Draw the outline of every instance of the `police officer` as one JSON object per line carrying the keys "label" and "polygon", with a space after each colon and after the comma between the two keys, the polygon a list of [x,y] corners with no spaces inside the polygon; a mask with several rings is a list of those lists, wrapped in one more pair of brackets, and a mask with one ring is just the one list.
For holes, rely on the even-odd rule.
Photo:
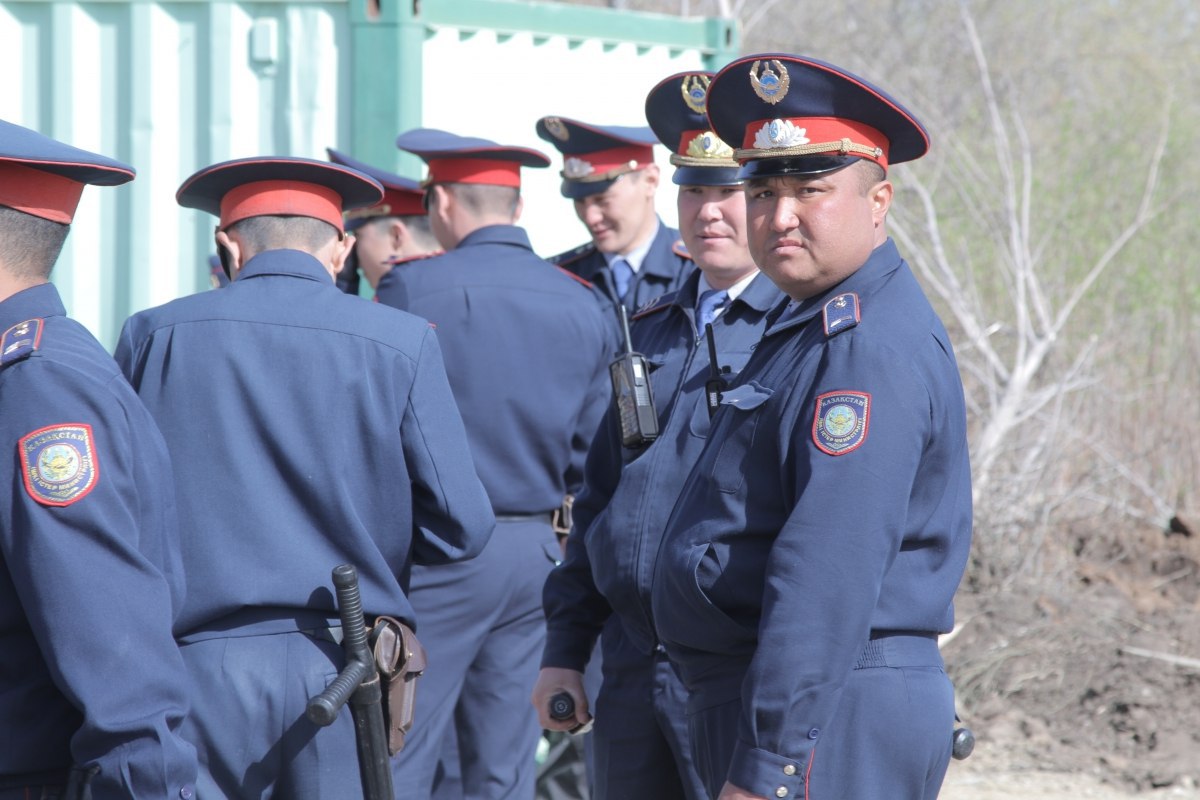
{"label": "police officer", "polygon": [[132,167],[61,143],[19,126],[0,121],[0,445],[5,453],[0,463],[0,629],[0,799],[81,797],[88,781],[93,798],[192,798],[197,771],[195,750],[179,734],[188,706],[187,680],[170,626],[184,596],[176,515],[167,450],[153,421],[101,345],[79,324],[68,318],[57,290],[48,280],[86,184],[119,185],[134,179]]}
{"label": "police officer", "polygon": [[952,600],[967,561],[971,530],[971,491],[962,385],[947,333],[885,230],[893,189],[885,174],[890,164],[916,159],[928,150],[928,136],[914,116],[879,88],[834,66],[805,57],[769,54],[740,58],[721,70],[711,83],[707,111],[715,133],[734,145],[746,184],[750,247],[757,264],[790,298],[723,399],[706,444],[668,522],[652,589],[653,620],[688,689],[693,746],[708,792],[725,800],[752,798],[935,798],[951,754],[953,692],[938,651],[936,634],[952,629]]}
{"label": "police officer", "polygon": [[361,793],[353,727],[346,713],[329,728],[318,728],[305,717],[306,702],[325,687],[342,662],[336,605],[329,589],[331,567],[347,562],[356,565],[366,617],[387,614],[414,625],[414,615],[403,588],[411,565],[467,559],[481,550],[494,524],[448,384],[435,334],[425,321],[339,292],[332,282],[354,242],[342,230],[343,210],[377,203],[382,188],[369,177],[345,167],[308,159],[265,157],[218,163],[187,178],[177,193],[178,203],[217,215],[216,241],[235,280],[226,288],[179,299],[130,317],[121,333],[116,359],[159,423],[174,461],[189,590],[177,628],[196,703],[187,729],[201,751],[200,796],[317,798],[350,797]]}
{"label": "police officer", "polygon": [[346,211],[344,228],[355,235],[355,244],[351,256],[338,276],[338,286],[349,293],[358,293],[359,273],[374,291],[382,275],[394,267],[441,252],[430,228],[424,205],[424,191],[417,182],[364,163],[334,149],[326,148],[331,162],[350,167],[375,179],[384,187],[384,197],[374,206]]}
{"label": "police officer", "polygon": [[[567,560],[550,574],[544,592],[548,637],[533,701],[547,729],[562,729],[586,721],[589,713],[581,677],[600,629],[604,677],[595,712],[593,771],[594,797],[627,800],[699,800],[707,797],[692,757],[685,713],[686,692],[657,640],[650,618],[650,582],[664,524],[686,475],[704,443],[709,424],[705,387],[716,369],[727,382],[739,373],[766,327],[767,314],[783,298],[779,289],[757,270],[747,248],[745,200],[732,150],[709,130],[704,108],[711,72],[688,72],[667,77],[652,90],[646,101],[646,117],[661,140],[672,144],[681,231],[698,267],[678,291],[668,293],[636,313],[631,329],[634,349],[648,357],[659,425],[658,437],[646,446],[623,447],[619,413],[611,408],[589,452],[583,492],[575,504],[576,533],[569,537]],[[576,700],[576,720],[559,721],[548,716],[549,697],[565,690]],[[711,323],[719,364],[710,364],[704,324]]]}
{"label": "police officer", "polygon": [[665,226],[655,212],[654,200],[661,174],[653,161],[654,132],[645,127],[599,126],[561,117],[543,117],[536,125],[537,134],[557,148],[564,158],[561,193],[573,201],[576,214],[592,236],[589,243],[549,259],[595,285],[614,304],[623,304],[630,313],[650,300],[679,288],[695,266],[676,230]]}
{"label": "police officer", "polygon": [[461,774],[464,797],[532,797],[535,777],[534,752],[541,730],[527,700],[546,633],[540,594],[546,575],[560,555],[551,515],[581,482],[582,460],[607,402],[611,333],[601,307],[580,280],[534,255],[525,231],[514,224],[521,210],[520,168],[548,166],[548,159],[536,151],[427,128],[401,134],[396,145],[421,157],[428,165],[427,200],[432,228],[447,253],[388,273],[379,284],[378,300],[419,314],[435,324],[446,355],[454,395],[465,421],[476,465],[498,519],[496,535],[478,559],[458,565],[413,570],[412,601],[425,623],[423,640],[431,662],[440,666],[426,674],[415,713],[429,723],[414,731],[397,760],[397,796],[429,797],[435,781],[430,756],[442,754],[444,726],[452,725],[462,763],[446,765],[450,775]]}

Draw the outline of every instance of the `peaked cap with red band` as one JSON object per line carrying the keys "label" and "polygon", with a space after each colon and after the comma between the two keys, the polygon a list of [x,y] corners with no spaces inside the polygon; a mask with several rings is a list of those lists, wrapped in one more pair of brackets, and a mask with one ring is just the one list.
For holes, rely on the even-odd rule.
{"label": "peaked cap with red band", "polygon": [[257,216],[305,216],[325,221],[341,232],[343,228],[343,211],[375,205],[383,198],[383,187],[374,179],[351,168],[316,160],[287,157],[259,157],[222,162],[202,169],[183,182],[175,197],[181,206],[202,210],[220,217],[219,227],[223,230],[241,220]]}
{"label": "peaked cap with red band", "polygon": [[62,224],[71,224],[85,184],[118,186],[135,178],[134,168],[115,160],[70,146],[24,127],[0,120],[0,205]]}
{"label": "peaked cap with red band", "polygon": [[551,117],[541,118],[536,124],[536,131],[539,137],[553,145],[564,157],[561,192],[564,197],[578,199],[603,192],[620,176],[653,164],[653,147],[659,141],[653,130],[647,127],[613,126],[594,125],[563,117]]}
{"label": "peaked cap with red band", "polygon": [[396,140],[397,147],[420,157],[428,165],[428,175],[423,184],[427,186],[436,183],[484,184],[520,188],[520,167],[544,168],[549,166],[550,160],[543,153],[530,148],[502,145],[488,139],[461,136],[438,129],[420,128],[402,133]]}
{"label": "peaked cap with red band", "polygon": [[417,181],[368,165],[332,148],[326,148],[330,162],[352,168],[373,178],[381,184],[384,190],[384,196],[380,203],[370,207],[352,210],[345,214],[345,226],[347,230],[354,230],[371,220],[383,217],[425,216],[424,198],[425,192]]}
{"label": "peaked cap with red band", "polygon": [[921,157],[929,148],[929,136],[915,116],[884,91],[861,78],[828,63],[802,56],[768,53],[742,57],[721,69],[709,85],[707,115],[715,133],[732,146],[744,179],[790,175],[809,175],[835,171],[861,158],[872,161],[883,167]]}
{"label": "peaked cap with red band", "polygon": [[675,74],[658,83],[647,96],[645,111],[647,120],[660,141],[672,149],[670,161],[676,168],[671,181],[678,185],[717,186],[740,185],[739,170],[732,149],[711,130],[705,113],[708,89],[714,72],[695,71]]}

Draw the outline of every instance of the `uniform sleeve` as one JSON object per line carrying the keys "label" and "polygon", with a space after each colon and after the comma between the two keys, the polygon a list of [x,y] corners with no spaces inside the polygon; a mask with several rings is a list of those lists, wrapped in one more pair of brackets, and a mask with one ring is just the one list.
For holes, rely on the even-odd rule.
{"label": "uniform sleeve", "polygon": [[451,391],[437,340],[431,329],[424,334],[401,426],[400,436],[412,484],[414,533],[413,563],[431,565],[472,558],[483,549],[495,526],[495,518],[485,490],[478,477],[470,451],[464,425]]}
{"label": "uniform sleeve", "polygon": [[[196,760],[194,749],[179,737],[179,728],[188,708],[187,676],[172,634],[173,608],[169,581],[144,554],[159,549],[153,542],[178,536],[176,530],[140,530],[139,506],[159,487],[136,484],[136,460],[153,455],[133,451],[130,423],[120,402],[106,388],[78,379],[73,371],[32,361],[8,369],[2,378],[5,406],[0,425],[0,444],[5,450],[2,476],[8,498],[0,531],[3,558],[53,682],[84,719],[71,744],[74,763],[100,767],[91,787],[95,798],[178,798],[182,788],[195,786]],[[67,473],[80,483],[65,491],[56,490],[53,479]],[[55,436],[69,437],[72,449],[54,445]]]}
{"label": "uniform sleeve", "polygon": [[583,402],[572,439],[572,456],[565,483],[568,494],[577,495],[582,488],[584,471],[589,448],[596,434],[600,423],[611,403],[611,386],[608,366],[611,360],[610,330],[605,325],[598,311],[595,340],[590,349],[583,351],[596,361],[587,393],[583,398]]}
{"label": "uniform sleeve", "polygon": [[[800,387],[786,402],[779,446],[783,451],[782,494],[790,500],[791,514],[774,542],[767,561],[757,645],[743,688],[742,716],[728,778],[734,784],[761,795],[774,796],[783,786],[790,796],[803,796],[803,777],[837,706],[841,692],[870,634],[872,613],[879,599],[884,576],[899,552],[912,489],[931,430],[929,389],[895,354],[847,335],[829,341],[811,386]],[[847,421],[838,441],[813,433],[818,406],[827,410],[846,400],[867,400],[860,442]]]}
{"label": "uniform sleeve", "polygon": [[574,531],[567,539],[565,560],[549,573],[543,591],[543,605],[547,622],[547,637],[541,667],[560,667],[583,672],[606,620],[613,614],[609,603],[594,583],[590,559],[586,546],[586,536],[596,519],[603,515],[616,489],[621,473],[620,437],[613,409],[609,407],[587,456],[584,485],[574,505]]}

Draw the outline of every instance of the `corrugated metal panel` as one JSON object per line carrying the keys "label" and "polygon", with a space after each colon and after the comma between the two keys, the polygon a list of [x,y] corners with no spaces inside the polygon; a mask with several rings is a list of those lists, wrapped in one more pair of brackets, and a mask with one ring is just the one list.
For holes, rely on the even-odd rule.
{"label": "corrugated metal panel", "polygon": [[[544,148],[533,134],[534,120],[548,112],[620,124],[639,124],[645,91],[661,76],[729,55],[730,29],[703,21],[682,21],[643,15],[503,0],[429,0],[398,2],[204,2],[193,0],[0,0],[0,73],[9,77],[0,91],[0,118],[31,127],[61,140],[124,160],[138,169],[138,179],[123,188],[87,190],[54,277],[71,312],[111,348],[123,321],[131,312],[207,287],[206,255],[212,250],[212,217],[176,206],[174,190],[195,169],[221,160],[269,153],[323,158],[325,146],[338,146],[373,162],[417,174],[393,147],[394,137],[401,129],[422,123]],[[529,184],[526,219],[538,246],[549,252],[582,241],[584,232],[557,191],[556,170],[545,170]],[[669,191],[663,210],[673,217]]]}

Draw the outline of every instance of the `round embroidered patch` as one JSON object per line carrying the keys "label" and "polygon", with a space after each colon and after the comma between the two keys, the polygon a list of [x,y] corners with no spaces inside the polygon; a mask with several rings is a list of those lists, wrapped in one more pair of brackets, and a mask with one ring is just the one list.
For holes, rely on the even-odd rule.
{"label": "round embroidered patch", "polygon": [[39,503],[52,506],[67,506],[82,498],[94,488],[98,477],[98,466],[93,446],[93,435],[91,426],[84,424],[66,424],[46,427],[32,432],[21,438],[18,446],[22,461],[25,487],[29,495]]}
{"label": "round embroidered patch", "polygon": [[840,391],[827,393],[817,396],[813,427],[813,441],[821,451],[831,455],[842,455],[855,449],[866,440],[869,423],[870,395],[860,392]]}

